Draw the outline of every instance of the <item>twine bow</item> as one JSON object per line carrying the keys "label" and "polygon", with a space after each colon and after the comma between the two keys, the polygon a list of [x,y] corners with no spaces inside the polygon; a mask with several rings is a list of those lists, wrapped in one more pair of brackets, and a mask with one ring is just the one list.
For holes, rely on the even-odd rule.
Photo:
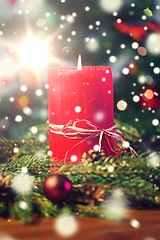
{"label": "twine bow", "polygon": [[[133,148],[129,146],[129,144],[125,139],[124,135],[114,129],[117,127],[115,125],[110,128],[106,129],[100,128],[89,121],[85,119],[81,119],[83,120],[71,120],[65,125],[59,125],[51,123],[48,122],[48,129],[53,133],[57,134],[62,135],[70,139],[80,139],[81,141],[74,145],[71,149],[66,152],[65,159],[67,158],[68,153],[74,149],[77,146],[81,144],[89,139],[94,137],[99,136],[99,143],[98,141],[99,149],[99,153],[101,150],[102,140],[104,140],[104,148],[105,148],[109,147],[110,151],[116,154],[117,158],[121,156],[121,152],[125,150],[126,148],[124,143],[126,142],[128,145],[127,147],[129,148],[132,154],[137,156],[137,154]],[[122,144],[121,148],[118,144],[117,144],[116,140],[120,141]],[[80,124],[84,125],[84,123],[86,127],[78,127],[78,123],[80,126]]]}

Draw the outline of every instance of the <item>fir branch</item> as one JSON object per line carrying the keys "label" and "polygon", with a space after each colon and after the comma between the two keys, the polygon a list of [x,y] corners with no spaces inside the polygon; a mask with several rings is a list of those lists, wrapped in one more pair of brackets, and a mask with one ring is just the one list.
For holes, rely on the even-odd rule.
{"label": "fir branch", "polygon": [[138,133],[137,129],[132,126],[129,126],[131,125],[125,123],[125,124],[120,121],[121,120],[115,119],[114,122],[115,120],[115,124],[118,130],[120,130],[124,135],[128,141],[135,141],[136,139],[140,139],[141,137],[142,136]]}
{"label": "fir branch", "polygon": [[[54,204],[45,197],[43,191],[43,184],[47,177],[51,175],[51,169],[54,169],[54,173],[65,174],[70,180],[73,188],[71,197],[65,202],[60,205],[68,205],[72,212],[78,213],[82,215],[105,217],[101,210],[101,206],[95,204],[94,206],[85,206],[78,203],[79,194],[86,184],[95,184],[95,186],[102,186],[104,189],[104,203],[115,189],[121,189],[124,193],[126,197],[130,202],[131,206],[142,207],[142,206],[149,207],[159,206],[160,186],[160,172],[159,166],[153,167],[148,160],[151,156],[147,153],[141,153],[138,158],[134,158],[130,153],[124,152],[121,158],[117,160],[116,157],[106,157],[102,154],[98,154],[95,160],[94,155],[95,154],[85,153],[83,157],[83,164],[62,163],[51,163],[48,154],[48,138],[43,142],[39,140],[39,134],[47,134],[44,125],[38,127],[37,134],[33,135],[30,131],[26,134],[26,138],[16,142],[16,147],[18,146],[19,150],[17,154],[14,153],[12,148],[15,147],[15,142],[12,140],[1,141],[2,145],[0,150],[10,149],[12,153],[8,157],[9,160],[0,165],[0,175],[10,174],[14,177],[16,174],[20,173],[23,167],[27,168],[29,174],[34,176],[34,182],[33,191],[29,194],[24,196],[17,194],[11,197],[7,196],[5,198],[1,198],[0,209],[0,216],[9,216],[20,219],[26,223],[33,221],[35,215],[49,217],[53,217],[57,215],[59,211],[59,204]],[[21,208],[19,204],[22,201],[26,203],[27,207],[26,209]],[[159,156],[157,156],[158,162],[160,162]],[[42,154],[37,154],[40,150]],[[128,134],[132,134],[132,130]]]}

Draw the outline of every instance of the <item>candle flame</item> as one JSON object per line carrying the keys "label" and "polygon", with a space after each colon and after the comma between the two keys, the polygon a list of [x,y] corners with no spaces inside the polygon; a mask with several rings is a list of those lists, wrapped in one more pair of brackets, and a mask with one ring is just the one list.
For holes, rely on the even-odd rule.
{"label": "candle flame", "polygon": [[82,70],[82,64],[81,55],[79,53],[77,65],[77,70]]}

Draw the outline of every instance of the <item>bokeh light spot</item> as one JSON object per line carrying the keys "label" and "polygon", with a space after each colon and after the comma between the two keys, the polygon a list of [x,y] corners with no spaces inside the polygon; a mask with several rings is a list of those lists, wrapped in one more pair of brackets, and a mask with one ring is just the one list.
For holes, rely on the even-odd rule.
{"label": "bokeh light spot", "polygon": [[119,102],[118,100],[117,106],[118,110],[123,111],[127,108],[127,104],[124,100],[120,100]]}
{"label": "bokeh light spot", "polygon": [[154,93],[151,89],[147,89],[144,94],[144,96],[148,99],[152,99],[154,95]]}

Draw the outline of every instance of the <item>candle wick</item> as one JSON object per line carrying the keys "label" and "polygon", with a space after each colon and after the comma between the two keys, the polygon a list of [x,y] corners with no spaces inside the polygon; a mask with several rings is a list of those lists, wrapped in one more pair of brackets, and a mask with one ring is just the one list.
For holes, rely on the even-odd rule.
{"label": "candle wick", "polygon": [[77,70],[82,70],[82,65],[81,54],[79,54],[78,59],[77,66]]}

